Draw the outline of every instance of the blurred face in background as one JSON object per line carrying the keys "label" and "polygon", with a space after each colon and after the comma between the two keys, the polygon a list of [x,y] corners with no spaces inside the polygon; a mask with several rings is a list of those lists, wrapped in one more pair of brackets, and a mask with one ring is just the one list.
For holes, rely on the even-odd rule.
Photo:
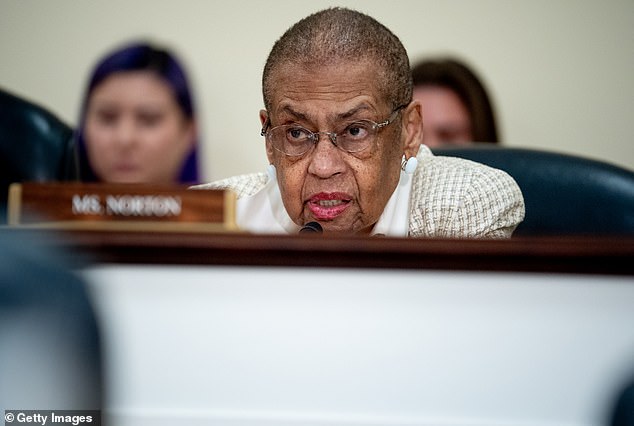
{"label": "blurred face in background", "polygon": [[423,128],[423,143],[431,148],[449,144],[467,144],[473,141],[471,122],[468,110],[458,95],[450,89],[442,86],[414,86],[413,98],[422,102]]}
{"label": "blurred face in background", "polygon": [[105,182],[128,183],[176,183],[186,158],[193,147],[195,136],[194,123],[185,116],[175,98],[171,87],[157,76],[148,71],[114,73],[93,89],[89,98],[86,114],[84,135],[89,162],[98,178]]}

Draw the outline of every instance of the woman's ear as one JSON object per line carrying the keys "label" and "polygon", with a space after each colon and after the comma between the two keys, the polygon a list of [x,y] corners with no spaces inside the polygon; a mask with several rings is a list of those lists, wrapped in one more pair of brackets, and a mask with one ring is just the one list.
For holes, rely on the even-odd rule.
{"label": "woman's ear", "polygon": [[413,100],[402,112],[403,119],[402,120],[404,139],[404,144],[403,148],[405,156],[408,158],[417,155],[423,140],[423,130],[422,107],[419,100]]}
{"label": "woman's ear", "polygon": [[193,119],[190,119],[188,123],[186,123],[187,128],[186,131],[187,136],[186,137],[189,142],[189,147],[193,150],[198,139],[198,124],[196,120],[192,118]]}
{"label": "woman's ear", "polygon": [[265,109],[261,110],[260,109],[259,116],[261,124],[261,126],[264,130],[264,128],[267,124],[268,118],[268,113]]}
{"label": "woman's ear", "polygon": [[[267,131],[270,123],[269,122],[268,114],[266,110],[260,110],[259,116],[263,132]],[[273,149],[269,142],[265,138],[266,149],[266,153],[269,164],[273,164]]]}

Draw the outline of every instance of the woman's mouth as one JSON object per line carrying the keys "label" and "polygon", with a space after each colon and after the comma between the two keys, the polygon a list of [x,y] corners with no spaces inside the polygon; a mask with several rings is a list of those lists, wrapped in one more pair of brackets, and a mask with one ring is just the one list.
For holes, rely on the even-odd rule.
{"label": "woman's mouth", "polygon": [[307,203],[309,209],[316,220],[332,220],[344,212],[350,205],[351,201],[351,197],[346,194],[338,193],[319,193],[310,198]]}

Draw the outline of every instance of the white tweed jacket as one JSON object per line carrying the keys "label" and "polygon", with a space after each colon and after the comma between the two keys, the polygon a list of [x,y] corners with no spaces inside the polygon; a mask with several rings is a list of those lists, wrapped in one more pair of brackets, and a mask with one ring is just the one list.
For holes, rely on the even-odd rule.
{"label": "white tweed jacket", "polygon": [[[516,227],[524,218],[524,203],[522,194],[516,182],[505,172],[468,160],[451,157],[434,156],[426,146],[422,146],[417,157],[419,161],[418,167],[415,172],[410,196],[409,219],[409,237],[465,238],[509,238]],[[268,176],[264,173],[254,173],[232,177],[217,181],[192,187],[196,189],[229,189],[235,192],[238,198],[253,195],[265,186]]]}

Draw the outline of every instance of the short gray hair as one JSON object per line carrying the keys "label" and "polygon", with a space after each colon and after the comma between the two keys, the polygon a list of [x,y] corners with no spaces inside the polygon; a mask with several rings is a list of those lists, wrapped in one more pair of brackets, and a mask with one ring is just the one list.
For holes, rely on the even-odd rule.
{"label": "short gray hair", "polygon": [[274,45],[269,55],[263,71],[262,86],[265,107],[270,111],[271,93],[273,88],[272,74],[283,65],[293,63],[308,66],[319,64],[333,64],[343,61],[361,61],[370,60],[376,67],[378,74],[378,88],[380,93],[393,108],[410,103],[412,98],[412,82],[408,55],[400,40],[386,27],[373,18],[358,11],[338,7],[322,10],[299,21],[286,31]]}

